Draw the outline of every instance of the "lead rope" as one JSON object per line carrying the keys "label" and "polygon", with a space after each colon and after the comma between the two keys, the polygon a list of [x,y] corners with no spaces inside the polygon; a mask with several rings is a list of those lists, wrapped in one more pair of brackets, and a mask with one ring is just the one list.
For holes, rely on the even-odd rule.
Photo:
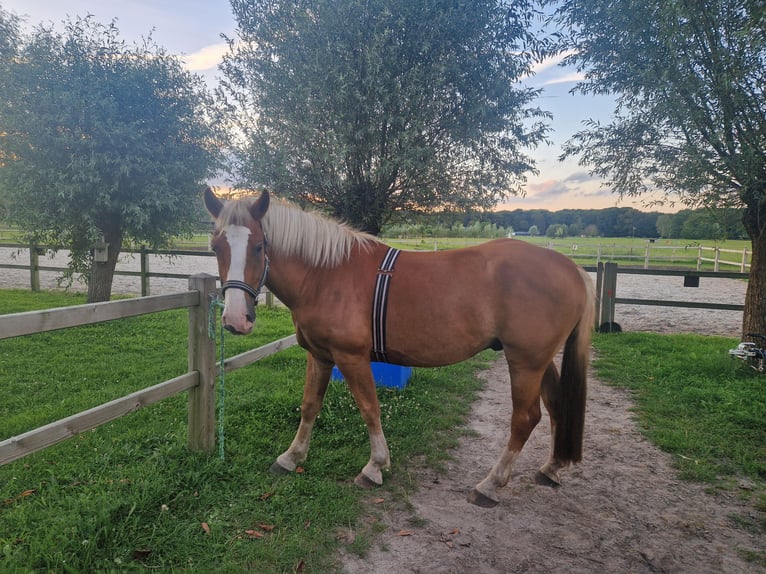
{"label": "lead rope", "polygon": [[[218,393],[218,411],[217,415],[218,423],[219,449],[219,458],[224,461],[224,444],[225,440],[224,427],[225,401],[225,346],[224,329],[220,328],[220,341],[219,345],[220,349],[219,372]],[[210,301],[209,314],[208,335],[211,340],[215,341],[216,335],[217,319],[219,314],[215,310],[220,309],[222,314],[224,303],[218,296],[213,296]]]}

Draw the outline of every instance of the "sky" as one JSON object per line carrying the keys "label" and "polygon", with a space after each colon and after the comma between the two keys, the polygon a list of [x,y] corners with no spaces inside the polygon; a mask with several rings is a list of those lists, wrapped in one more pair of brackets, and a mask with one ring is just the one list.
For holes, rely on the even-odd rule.
{"label": "sky", "polygon": [[[150,34],[156,43],[168,51],[181,57],[190,71],[200,74],[213,86],[220,74],[216,68],[227,47],[221,35],[233,37],[236,27],[228,0],[0,0],[0,7],[25,18],[26,30],[40,23],[59,25],[68,17],[92,15],[97,21],[106,24],[115,19],[122,38],[128,42],[137,41]],[[526,196],[512,197],[496,209],[598,209],[610,207],[631,207],[642,210],[658,210],[644,206],[646,200],[625,199],[620,201],[618,196],[602,186],[600,180],[589,175],[587,168],[579,166],[575,157],[562,162],[558,160],[562,144],[582,127],[582,122],[590,118],[606,122],[613,110],[613,102],[609,97],[574,94],[570,92],[580,78],[575,70],[558,66],[558,61],[550,60],[537,66],[534,75],[524,80],[525,85],[545,90],[536,104],[553,114],[549,137],[553,143],[528,151],[536,161],[539,174],[529,176],[525,186]]]}

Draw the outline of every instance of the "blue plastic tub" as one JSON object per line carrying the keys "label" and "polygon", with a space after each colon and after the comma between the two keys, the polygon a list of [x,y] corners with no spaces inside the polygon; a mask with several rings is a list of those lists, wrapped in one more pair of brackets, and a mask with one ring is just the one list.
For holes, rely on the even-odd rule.
{"label": "blue plastic tub", "polygon": [[[406,367],[387,363],[371,362],[373,377],[377,386],[401,389],[405,388],[412,375],[412,367]],[[331,378],[334,380],[341,380],[345,379],[336,365],[333,369]]]}

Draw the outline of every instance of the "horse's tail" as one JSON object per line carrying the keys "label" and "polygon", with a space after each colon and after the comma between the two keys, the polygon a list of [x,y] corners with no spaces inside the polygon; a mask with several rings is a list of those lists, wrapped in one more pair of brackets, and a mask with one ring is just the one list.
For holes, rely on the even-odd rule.
{"label": "horse's tail", "polygon": [[579,269],[585,288],[584,308],[578,323],[568,337],[564,347],[560,378],[558,382],[554,400],[557,405],[555,422],[556,421],[553,445],[553,457],[560,463],[580,462],[582,455],[582,447],[584,428],[587,387],[587,374],[590,357],[590,344],[595,315],[595,290],[591,278],[581,267]]}

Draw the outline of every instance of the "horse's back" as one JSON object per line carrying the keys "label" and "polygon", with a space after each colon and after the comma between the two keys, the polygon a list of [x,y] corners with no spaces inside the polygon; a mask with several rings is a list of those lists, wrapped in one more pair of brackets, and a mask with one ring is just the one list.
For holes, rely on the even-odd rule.
{"label": "horse's back", "polygon": [[462,360],[485,348],[493,348],[511,343],[518,344],[524,339],[530,347],[557,344],[549,341],[548,332],[570,332],[582,311],[584,287],[578,268],[572,261],[557,252],[514,239],[499,239],[476,246],[441,252],[404,252],[400,255],[391,283],[388,320],[393,354],[399,354],[402,361],[421,364],[412,357],[421,356],[423,364],[441,364]]}

